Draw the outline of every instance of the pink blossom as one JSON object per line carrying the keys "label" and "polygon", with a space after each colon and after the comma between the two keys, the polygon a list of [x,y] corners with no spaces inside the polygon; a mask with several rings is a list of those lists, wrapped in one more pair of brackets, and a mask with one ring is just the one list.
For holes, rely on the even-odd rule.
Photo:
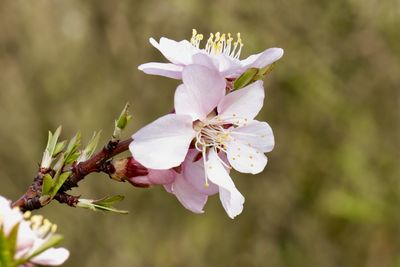
{"label": "pink blossom", "polygon": [[[35,252],[50,239],[56,230],[56,226],[52,224],[41,216],[32,216],[29,220],[16,208],[11,208],[10,201],[0,196],[0,228],[5,236],[8,236],[13,228],[18,224],[19,224],[17,236],[16,253],[13,258],[18,261],[30,258],[29,263],[54,266],[63,264],[69,256],[69,251],[64,248],[50,248],[37,255],[34,256]],[[26,261],[22,264],[28,264]]]}
{"label": "pink blossom", "polygon": [[283,49],[279,48],[269,48],[260,53],[252,55],[243,60],[239,59],[243,45],[239,33],[236,40],[229,34],[224,34],[216,33],[215,35],[211,34],[204,48],[199,47],[204,35],[198,34],[196,30],[193,30],[193,35],[190,42],[186,40],[179,41],[179,42],[163,37],[158,42],[154,39],[150,37],[150,43],[163,54],[165,58],[172,63],[164,63],[154,62],[142,64],[137,68],[148,74],[159,75],[181,80],[183,68],[188,65],[195,64],[203,65],[216,70],[222,75],[227,78],[237,78],[249,68],[262,68],[271,64],[280,59],[283,55]]}
{"label": "pink blossom", "polygon": [[[190,162],[184,161],[182,176],[178,175],[173,185],[167,188],[176,195],[181,202],[187,203],[196,203],[196,208],[189,208],[197,212],[202,212],[201,203],[206,201],[205,197],[190,201],[190,195],[193,190],[183,183],[183,177],[194,185],[198,184],[192,179],[201,179],[203,186],[208,186],[212,183],[218,186],[221,202],[231,219],[242,212],[244,198],[236,188],[227,170],[231,166],[239,172],[256,174],[261,172],[267,164],[267,158],[264,153],[271,151],[274,145],[274,138],[270,126],[265,122],[261,122],[254,119],[263,106],[264,94],[263,81],[257,81],[239,90],[226,94],[226,79],[215,70],[199,65],[190,65],[184,68],[182,75],[183,84],[178,87],[175,94],[175,114],[169,114],[160,118],[141,129],[133,135],[134,142],[130,144],[130,150],[137,161],[147,168],[156,169],[169,169],[180,165],[188,156],[189,148],[191,144],[201,153],[203,167],[195,174],[189,168],[185,168]],[[222,160],[220,153],[226,154],[229,165]],[[182,199],[189,199],[189,201],[182,201]],[[184,204],[188,209],[189,204]],[[198,174],[202,173],[203,178]]]}

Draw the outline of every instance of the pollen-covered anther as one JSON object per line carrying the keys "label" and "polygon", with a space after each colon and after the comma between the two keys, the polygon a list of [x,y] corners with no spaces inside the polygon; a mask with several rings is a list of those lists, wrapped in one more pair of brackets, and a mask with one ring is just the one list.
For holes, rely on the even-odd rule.
{"label": "pollen-covered anther", "polygon": [[198,34],[196,29],[193,29],[192,32],[192,36],[190,41],[192,45],[196,47],[197,48],[199,48],[200,43],[203,39],[204,38],[202,34]]}
{"label": "pollen-covered anther", "polygon": [[[232,58],[237,59],[240,57],[241,52],[243,45],[240,33],[237,33],[237,38],[235,42],[230,32],[227,34],[218,32],[214,34],[212,32],[207,40],[205,48],[204,48],[207,53],[211,55],[216,55],[223,54]],[[196,29],[192,29],[192,36],[190,42],[195,47],[199,49],[200,43],[203,39],[203,35],[198,33]]]}
{"label": "pollen-covered anther", "polygon": [[30,212],[32,211],[27,211],[23,214],[23,218],[25,219],[29,219],[30,218],[32,213]]}

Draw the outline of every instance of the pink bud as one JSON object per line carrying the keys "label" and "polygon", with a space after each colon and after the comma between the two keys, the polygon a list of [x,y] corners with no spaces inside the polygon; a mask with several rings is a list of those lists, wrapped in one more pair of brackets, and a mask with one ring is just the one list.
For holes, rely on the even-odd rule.
{"label": "pink bud", "polygon": [[[118,181],[127,181],[131,182],[131,178],[132,179],[136,177],[140,177],[147,176],[148,174],[148,169],[143,166],[139,163],[132,157],[122,159],[114,160],[111,163],[110,173],[109,173],[111,178]],[[142,182],[138,183],[142,185]]]}

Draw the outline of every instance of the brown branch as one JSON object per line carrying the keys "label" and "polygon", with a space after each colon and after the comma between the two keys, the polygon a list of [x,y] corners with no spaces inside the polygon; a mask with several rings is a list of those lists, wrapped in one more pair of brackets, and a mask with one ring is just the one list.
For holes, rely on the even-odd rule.
{"label": "brown branch", "polygon": [[[128,150],[129,149],[129,145],[133,140],[131,138],[120,142],[113,142],[111,141],[99,152],[86,161],[73,165],[71,169],[72,174],[60,189],[54,198],[59,202],[73,207],[77,204],[79,197],[74,196],[64,193],[74,187],[78,186],[79,181],[83,180],[88,174],[95,172],[103,172],[109,175],[113,174],[115,171],[110,163],[111,158]],[[40,199],[44,173],[39,172],[25,194],[12,204],[13,207],[18,207],[23,211],[38,209],[42,208],[44,206],[40,203]],[[148,170],[139,164],[137,167],[137,175],[139,176],[148,174]]]}

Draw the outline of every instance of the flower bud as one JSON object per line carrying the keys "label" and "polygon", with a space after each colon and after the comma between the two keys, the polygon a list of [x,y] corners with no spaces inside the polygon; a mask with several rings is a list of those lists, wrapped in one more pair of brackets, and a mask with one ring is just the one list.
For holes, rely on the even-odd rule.
{"label": "flower bud", "polygon": [[111,162],[109,174],[111,178],[117,181],[127,181],[136,186],[143,187],[147,187],[151,185],[148,179],[143,179],[149,174],[148,169],[143,166],[139,163],[132,157],[122,159],[114,160]]}

